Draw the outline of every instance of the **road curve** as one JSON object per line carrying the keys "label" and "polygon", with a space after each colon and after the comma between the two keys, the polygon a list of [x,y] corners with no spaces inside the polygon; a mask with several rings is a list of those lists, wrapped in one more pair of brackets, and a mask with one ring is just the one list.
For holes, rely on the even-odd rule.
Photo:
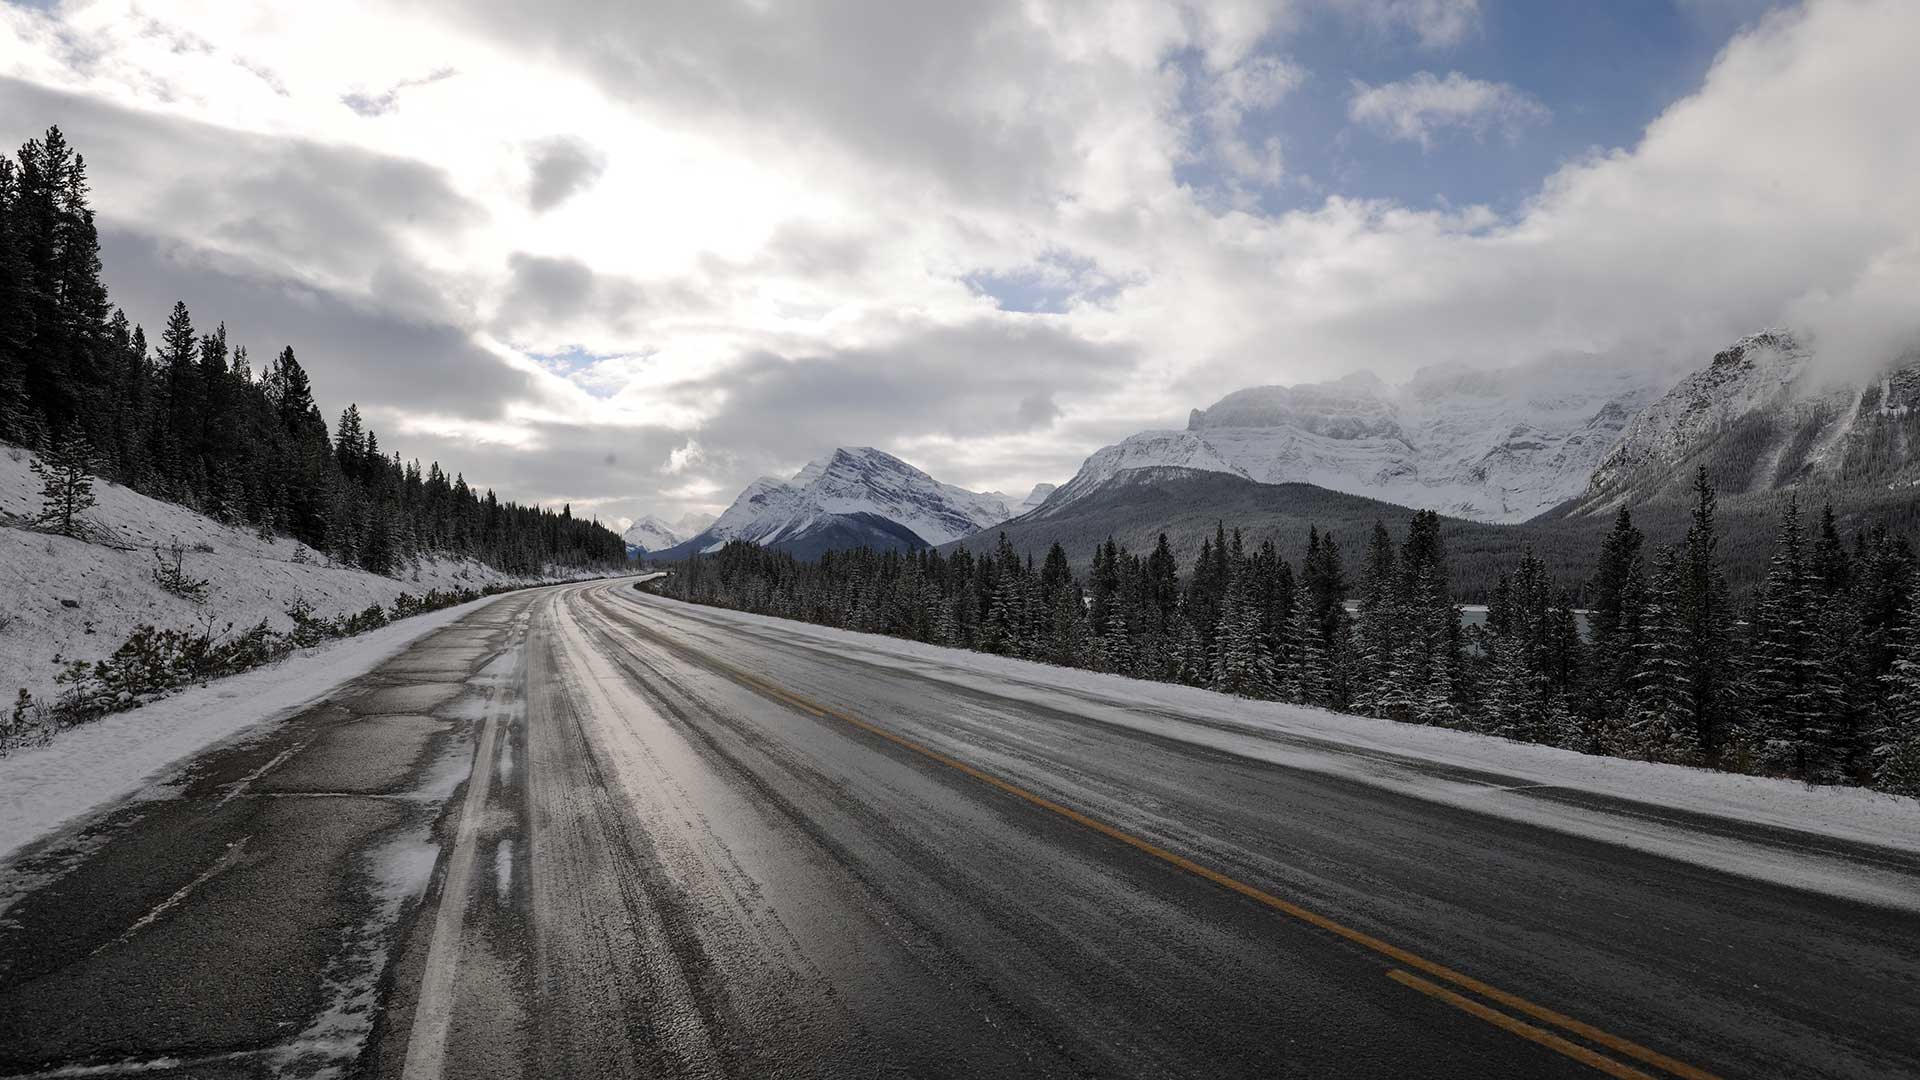
{"label": "road curve", "polygon": [[[781,633],[779,624],[674,604],[615,581],[514,594],[435,634],[300,716],[188,764],[167,798],[133,801],[0,867],[0,1076],[762,1077],[845,1076],[1915,1076],[1920,1063],[1920,918],[1760,882],[1092,719]],[[1867,851],[1893,872],[1920,878],[1910,861]]]}

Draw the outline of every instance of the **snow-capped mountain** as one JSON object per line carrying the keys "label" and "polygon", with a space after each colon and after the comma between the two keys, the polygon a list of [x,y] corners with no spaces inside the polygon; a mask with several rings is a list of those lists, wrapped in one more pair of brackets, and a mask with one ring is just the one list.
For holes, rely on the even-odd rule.
{"label": "snow-capped mountain", "polygon": [[1036,485],[1024,499],[1016,499],[1013,495],[998,491],[982,492],[986,497],[999,500],[1010,508],[1012,516],[1017,517],[1029,512],[1043,504],[1056,489],[1056,485],[1049,483],[1041,483]]}
{"label": "snow-capped mountain", "polygon": [[1706,466],[1722,496],[1731,497],[1805,486],[1809,494],[1855,507],[1907,499],[1920,479],[1920,352],[1895,356],[1881,375],[1860,383],[1822,382],[1814,353],[1788,331],[1772,328],[1738,340],[1645,409],[1595,471],[1584,494],[1565,511],[1571,514],[1606,512],[1621,504],[1684,498],[1696,466]]}
{"label": "snow-capped mountain", "polygon": [[686,538],[680,531],[652,515],[647,515],[630,525],[623,534],[629,559],[644,554],[664,550],[680,544]]}
{"label": "snow-capped mountain", "polygon": [[1637,416],[1622,439],[1593,472],[1587,489],[1593,493],[1618,487],[1638,471],[1670,468],[1706,437],[1755,412],[1787,409],[1798,395],[1796,390],[1807,370],[1810,356],[1788,332],[1772,328],[1746,337],[1715,355],[1708,366],[1687,376]]}
{"label": "snow-capped mountain", "polygon": [[673,523],[673,532],[683,539],[690,537],[710,526],[716,519],[715,515],[689,510]]}
{"label": "snow-capped mountain", "polygon": [[1664,384],[1657,375],[1637,367],[1578,358],[1497,371],[1444,367],[1423,368],[1406,383],[1391,387],[1368,372],[1325,383],[1250,388],[1230,394],[1206,410],[1192,410],[1186,431],[1146,431],[1096,452],[1039,512],[1051,516],[1130,471],[1149,468],[1229,473],[1262,483],[1301,482],[1414,507],[1493,522],[1523,521],[1584,491],[1593,471],[1621,439],[1630,421]]}
{"label": "snow-capped mountain", "polygon": [[719,518],[671,552],[655,553],[667,558],[716,550],[731,540],[747,540],[800,554],[863,544],[880,547],[909,548],[938,545],[1005,520],[1012,515],[1005,499],[940,482],[899,458],[873,448],[840,448],[804,467],[789,480],[765,476],[748,485]]}
{"label": "snow-capped mountain", "polygon": [[1033,488],[1026,499],[1021,502],[1016,510],[1016,514],[1029,512],[1043,504],[1057,488],[1056,484],[1048,483],[1039,483]]}

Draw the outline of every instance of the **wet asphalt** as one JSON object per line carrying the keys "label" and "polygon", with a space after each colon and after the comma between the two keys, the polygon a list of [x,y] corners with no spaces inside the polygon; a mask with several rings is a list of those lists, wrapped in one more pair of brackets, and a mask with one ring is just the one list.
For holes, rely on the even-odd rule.
{"label": "wet asphalt", "polygon": [[[781,633],[779,626],[671,603],[614,582],[514,593],[435,633],[312,708],[199,756],[160,788],[0,865],[0,1076],[760,1077],[843,1076],[1920,1076],[1920,916],[1756,881],[1108,723],[1081,711]],[[1895,853],[1828,844],[1822,855],[1862,860],[1920,886],[1920,868]],[[1808,838],[1717,819],[1680,825],[1790,847]]]}

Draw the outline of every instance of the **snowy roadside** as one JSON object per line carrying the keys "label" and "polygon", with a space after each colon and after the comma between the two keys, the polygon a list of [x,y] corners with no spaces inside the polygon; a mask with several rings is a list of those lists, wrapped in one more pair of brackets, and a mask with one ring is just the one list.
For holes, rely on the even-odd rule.
{"label": "snowy roadside", "polygon": [[304,651],[282,661],[198,687],[64,731],[48,745],[22,750],[0,759],[0,861],[35,839],[103,805],[150,789],[171,766],[217,742],[284,717],[324,696],[337,686],[368,671],[422,637],[500,598],[492,596],[394,622],[382,628]]}
{"label": "snowy roadside", "polygon": [[[1796,782],[1590,755],[1483,735],[1340,714],[1281,703],[1237,699],[1210,691],[1093,673],[657,598],[659,602],[751,632],[833,650],[835,654],[1000,696],[1064,710],[1127,728],[1277,764],[1335,775],[1395,792],[1758,879],[1890,906],[1920,910],[1920,883],[1910,873],[1817,849],[1808,836],[1920,855],[1920,801],[1854,788],[1812,787]],[[1754,827],[1784,831],[1776,838],[1755,837]]]}

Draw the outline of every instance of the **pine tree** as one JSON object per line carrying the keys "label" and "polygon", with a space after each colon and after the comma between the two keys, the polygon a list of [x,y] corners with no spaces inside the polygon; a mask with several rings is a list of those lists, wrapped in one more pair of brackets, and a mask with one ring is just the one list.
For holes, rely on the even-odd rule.
{"label": "pine tree", "polygon": [[1332,680],[1328,655],[1319,618],[1310,597],[1296,593],[1293,623],[1294,652],[1285,683],[1287,699],[1297,704],[1324,708],[1331,703]]}
{"label": "pine tree", "polygon": [[1413,708],[1413,689],[1401,664],[1400,638],[1407,616],[1400,602],[1401,579],[1396,566],[1394,540],[1383,523],[1376,521],[1361,572],[1360,594],[1355,629],[1355,669],[1354,708],[1362,714],[1381,717],[1405,718]]}
{"label": "pine tree", "polygon": [[1447,594],[1444,574],[1430,564],[1420,578],[1415,603],[1420,615],[1415,624],[1418,637],[1415,647],[1418,654],[1426,658],[1425,671],[1412,704],[1414,719],[1421,723],[1451,727],[1460,725],[1461,713],[1457,698],[1456,673],[1459,667],[1459,610]]}
{"label": "pine tree", "polygon": [[1871,756],[1874,784],[1883,790],[1898,794],[1920,796],[1920,580],[1909,585],[1909,601],[1901,623],[1894,635],[1893,661],[1882,680],[1886,686],[1881,726],[1874,732]]}
{"label": "pine tree", "polygon": [[1633,755],[1649,760],[1690,761],[1698,750],[1696,718],[1698,712],[1692,697],[1694,682],[1689,667],[1690,653],[1684,591],[1684,572],[1678,553],[1670,547],[1660,551],[1648,582],[1642,632],[1636,644],[1636,669],[1632,679],[1625,748]]}
{"label": "pine tree", "polygon": [[1584,696],[1594,750],[1607,750],[1619,737],[1631,698],[1644,614],[1646,583],[1643,534],[1634,526],[1630,510],[1622,505],[1602,545],[1599,560],[1589,586],[1591,596],[1588,629],[1589,664],[1586,675]]}
{"label": "pine tree", "polygon": [[1797,502],[1791,499],[1781,516],[1764,590],[1752,621],[1753,644],[1748,653],[1748,680],[1753,706],[1745,733],[1755,745],[1762,766],[1810,779],[1821,771],[1820,761],[1829,742],[1825,729],[1831,703],[1821,700],[1814,688],[1818,685],[1814,639],[1817,622],[1813,588]]}
{"label": "pine tree", "polygon": [[1731,710],[1731,606],[1718,552],[1717,497],[1704,466],[1698,468],[1693,486],[1695,502],[1680,561],[1679,611],[1684,631],[1684,661],[1694,730],[1691,741],[1711,764],[1719,761],[1727,718]]}
{"label": "pine tree", "polygon": [[30,464],[30,469],[41,482],[41,509],[34,522],[67,537],[80,537],[83,533],[82,514],[95,505],[92,472],[96,465],[92,449],[81,435],[75,433],[66,436]]}

